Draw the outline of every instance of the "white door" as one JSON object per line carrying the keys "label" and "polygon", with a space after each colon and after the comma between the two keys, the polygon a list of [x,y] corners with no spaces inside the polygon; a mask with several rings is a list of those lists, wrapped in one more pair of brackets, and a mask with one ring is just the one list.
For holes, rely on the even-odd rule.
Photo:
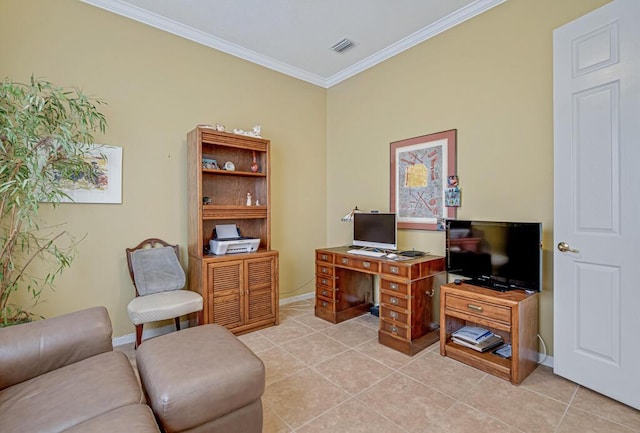
{"label": "white door", "polygon": [[556,30],[554,36],[554,270],[554,371],[564,377],[636,408],[640,408],[640,27],[640,0],[616,0],[601,8]]}

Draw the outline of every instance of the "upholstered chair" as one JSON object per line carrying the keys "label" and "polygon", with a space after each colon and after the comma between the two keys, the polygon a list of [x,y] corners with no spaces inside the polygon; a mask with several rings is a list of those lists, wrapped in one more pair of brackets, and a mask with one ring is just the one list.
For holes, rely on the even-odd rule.
{"label": "upholstered chair", "polygon": [[202,324],[202,318],[203,300],[200,294],[189,290],[184,290],[186,279],[185,274],[179,262],[179,246],[169,244],[161,239],[151,238],[143,241],[135,247],[126,249],[126,253],[130,276],[136,291],[136,297],[129,303],[127,308],[129,317],[136,327],[136,348],[141,344],[144,324],[173,318],[175,321],[176,329],[180,331],[180,317],[187,314],[196,313],[198,324]]}

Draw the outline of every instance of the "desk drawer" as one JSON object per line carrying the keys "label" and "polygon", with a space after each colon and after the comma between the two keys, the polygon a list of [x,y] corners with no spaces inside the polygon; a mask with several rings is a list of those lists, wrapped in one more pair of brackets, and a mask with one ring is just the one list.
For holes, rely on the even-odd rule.
{"label": "desk drawer", "polygon": [[408,328],[399,324],[387,321],[388,320],[380,319],[380,331],[395,336],[404,340],[407,340],[409,335]]}
{"label": "desk drawer", "polygon": [[401,277],[405,278],[409,276],[409,272],[410,268],[408,265],[401,265],[394,262],[390,263],[386,262],[382,264],[382,270],[381,270],[383,274],[387,274],[392,276]]}
{"label": "desk drawer", "polygon": [[409,292],[409,285],[407,284],[390,281],[383,278],[380,281],[380,289],[385,290],[396,293],[407,295]]}
{"label": "desk drawer", "polygon": [[319,276],[325,276],[332,277],[334,274],[334,270],[333,266],[329,266],[321,263],[316,263],[316,275]]}
{"label": "desk drawer", "polygon": [[404,324],[408,324],[409,316],[406,312],[398,311],[387,307],[381,306],[380,311],[380,319],[390,320]]}
{"label": "desk drawer", "polygon": [[404,309],[408,309],[409,305],[409,300],[407,297],[393,293],[386,292],[381,290],[380,293],[380,303],[389,305],[397,307]]}
{"label": "desk drawer", "polygon": [[324,310],[329,313],[334,313],[335,311],[334,304],[335,306],[334,302],[329,300],[320,298],[316,298],[316,307],[317,307]]}
{"label": "desk drawer", "polygon": [[320,288],[321,287],[329,289],[334,289],[334,284],[335,280],[333,277],[321,276],[316,276],[316,287]]}
{"label": "desk drawer", "polygon": [[446,308],[463,312],[484,318],[490,320],[496,320],[508,324],[511,322],[511,309],[508,307],[497,305],[481,301],[470,298],[462,297],[447,293],[446,296]]}
{"label": "desk drawer", "polygon": [[379,272],[380,262],[375,259],[363,258],[355,258],[348,256],[336,255],[336,265],[377,273]]}
{"label": "desk drawer", "polygon": [[316,262],[321,262],[331,264],[333,263],[334,255],[335,254],[324,252],[316,252]]}
{"label": "desk drawer", "polygon": [[329,288],[323,287],[316,287],[316,295],[320,297],[328,298],[333,300],[335,291]]}

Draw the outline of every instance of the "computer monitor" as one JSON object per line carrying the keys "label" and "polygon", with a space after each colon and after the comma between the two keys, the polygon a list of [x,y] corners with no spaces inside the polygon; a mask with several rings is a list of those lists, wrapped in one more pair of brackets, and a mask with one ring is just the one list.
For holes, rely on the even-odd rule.
{"label": "computer monitor", "polygon": [[375,248],[387,250],[397,250],[397,221],[395,213],[354,213],[353,226],[353,245],[355,246]]}

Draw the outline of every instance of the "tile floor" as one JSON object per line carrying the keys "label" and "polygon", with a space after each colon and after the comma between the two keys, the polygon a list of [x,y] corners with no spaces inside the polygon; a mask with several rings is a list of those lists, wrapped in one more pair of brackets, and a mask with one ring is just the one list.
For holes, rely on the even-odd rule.
{"label": "tile floor", "polygon": [[519,387],[448,358],[440,357],[437,343],[411,358],[377,343],[378,319],[370,314],[335,325],[314,316],[312,299],[280,307],[280,325],[240,336],[241,340],[262,359],[266,367],[266,389],[263,396],[264,416],[264,433],[362,432],[395,433],[467,433],[501,432],[508,433],[607,433],[640,432],[640,412],[557,376],[548,367],[539,366]]}

